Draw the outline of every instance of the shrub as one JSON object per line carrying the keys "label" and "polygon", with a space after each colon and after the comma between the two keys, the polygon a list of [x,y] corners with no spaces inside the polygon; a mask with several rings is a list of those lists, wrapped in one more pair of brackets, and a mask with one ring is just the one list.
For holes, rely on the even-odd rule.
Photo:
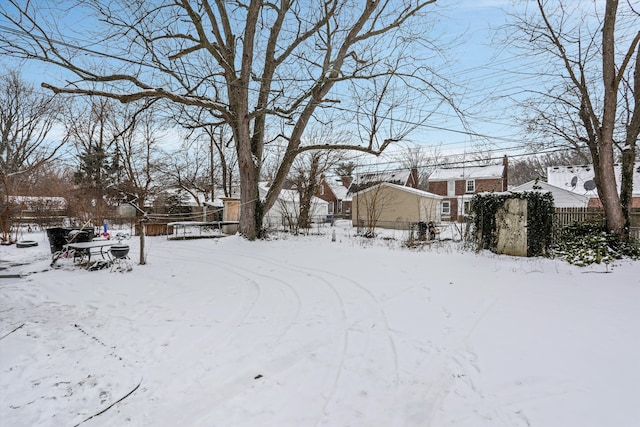
{"label": "shrub", "polygon": [[627,258],[636,259],[640,259],[640,249],[629,242],[622,242],[615,235],[608,233],[603,225],[592,223],[575,223],[562,229],[557,238],[552,251],[554,256],[563,259],[572,264],[580,266],[584,266],[603,263],[607,265],[618,259]]}

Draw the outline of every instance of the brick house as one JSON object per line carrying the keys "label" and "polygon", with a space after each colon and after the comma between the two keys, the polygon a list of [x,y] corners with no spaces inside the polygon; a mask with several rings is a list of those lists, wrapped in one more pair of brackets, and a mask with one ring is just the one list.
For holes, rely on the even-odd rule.
{"label": "brick house", "polygon": [[351,216],[351,199],[347,197],[348,189],[352,181],[351,177],[346,176],[344,177],[334,178],[324,177],[322,178],[315,196],[327,202],[328,202],[328,216],[335,218],[342,218],[349,219]]}
{"label": "brick house", "polygon": [[323,177],[318,190],[316,196],[328,202],[329,202],[329,215],[338,218],[350,219],[352,215],[352,196],[357,192],[384,182],[417,189],[418,187],[418,171],[416,167],[412,169],[377,172],[370,172],[358,174],[354,178],[348,177],[331,178]]}
{"label": "brick house", "polygon": [[445,168],[436,168],[428,178],[428,192],[443,196],[441,216],[443,220],[462,221],[469,212],[471,200],[475,194],[485,192],[501,192],[507,190],[508,182],[508,157],[506,155],[501,164],[496,164],[477,166],[468,166]]}

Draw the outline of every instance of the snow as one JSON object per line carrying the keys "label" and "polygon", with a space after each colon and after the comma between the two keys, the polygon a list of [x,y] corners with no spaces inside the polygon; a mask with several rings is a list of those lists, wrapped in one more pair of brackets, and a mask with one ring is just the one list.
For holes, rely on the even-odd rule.
{"label": "snow", "polygon": [[439,195],[422,190],[392,183],[383,182],[373,186],[363,189],[358,193],[365,193],[373,190],[380,187],[389,187],[401,191],[424,197],[436,199],[440,200],[445,198],[443,196]]}
{"label": "snow", "polygon": [[566,189],[554,186],[543,181],[531,180],[531,181],[511,189],[510,192],[519,193],[531,191],[535,191],[547,193],[551,193],[553,197],[554,207],[559,208],[566,208],[575,207],[586,208],[588,205],[589,197]]}
{"label": "snow", "polygon": [[[552,166],[547,168],[548,183],[575,193],[597,198],[598,194],[596,189],[587,190],[588,186],[584,185],[589,181],[593,181],[594,177],[593,165],[572,165],[570,166]],[[634,166],[633,181],[633,189],[632,193],[636,195],[640,194],[640,162],[635,162]],[[620,191],[622,166],[619,164],[614,164],[614,173],[619,192]]]}
{"label": "snow", "polygon": [[[160,237],[147,238],[147,265],[134,264],[132,272],[84,271],[65,259],[57,269],[49,269],[49,246],[44,233],[22,236],[40,242],[38,247],[0,246],[0,312],[0,424],[10,426],[452,426],[630,427],[640,425],[640,262],[622,261],[608,274],[603,266],[580,268],[557,260],[517,258],[465,251],[453,242],[436,242],[420,250],[403,248],[404,235],[397,231],[384,232],[386,239],[360,239],[346,222],[308,236],[278,235],[267,241],[248,242],[239,237],[175,241]],[[132,261],[138,260],[138,239],[130,239]]]}
{"label": "snow", "polygon": [[501,164],[497,165],[485,165],[479,166],[471,165],[463,167],[437,168],[429,177],[430,181],[456,180],[461,179],[483,179],[502,178],[504,171],[504,165]]}
{"label": "snow", "polygon": [[334,178],[329,178],[325,180],[325,181],[330,188],[334,195],[336,199],[340,201],[347,199],[348,195],[348,188],[343,185],[341,178],[333,177]]}

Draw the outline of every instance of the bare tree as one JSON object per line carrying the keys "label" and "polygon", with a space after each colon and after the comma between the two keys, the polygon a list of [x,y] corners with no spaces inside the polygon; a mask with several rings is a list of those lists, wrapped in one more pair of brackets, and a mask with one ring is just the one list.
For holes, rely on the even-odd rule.
{"label": "bare tree", "polygon": [[341,177],[353,177],[354,172],[357,168],[357,164],[353,161],[341,161],[343,162],[338,162],[334,170],[335,174]]}
{"label": "bare tree", "polygon": [[[299,220],[302,228],[309,228],[312,220],[311,216],[313,198],[318,192],[322,178],[330,168],[342,159],[343,152],[336,150],[317,150],[304,153],[296,158],[292,167],[289,179],[292,188],[298,192],[300,203],[300,207]],[[329,127],[321,127],[310,129],[305,140],[305,145],[328,146],[339,145],[344,143],[344,139],[349,137],[341,133],[335,132]]]}
{"label": "bare tree", "polygon": [[354,194],[353,199],[354,220],[356,223],[359,233],[361,227],[367,228],[363,235],[371,238],[375,236],[375,230],[378,224],[380,218],[384,211],[389,208],[391,201],[390,193],[384,183],[380,183]]}
{"label": "bare tree", "polygon": [[0,77],[0,174],[2,194],[0,196],[0,225],[3,242],[9,242],[9,232],[11,225],[11,212],[9,200],[9,195],[15,195],[16,187],[20,182],[25,182],[20,177],[25,176],[34,172],[55,158],[58,152],[65,143],[65,139],[54,141],[51,137],[51,130],[56,122],[59,111],[59,103],[53,96],[38,93],[33,86],[25,82],[17,71],[10,71]]}
{"label": "bare tree", "polygon": [[204,176],[199,179],[201,187],[207,187],[206,191],[209,195],[210,200],[214,200],[216,187],[220,187],[225,197],[231,197],[234,182],[238,167],[237,156],[234,143],[233,133],[225,122],[216,117],[216,113],[205,109],[195,110],[181,105],[178,113],[173,119],[183,128],[187,131],[187,145],[185,146],[188,150],[201,151],[201,153],[191,153],[194,158],[202,159],[206,158],[208,163],[207,170],[207,179],[203,180]]}
{"label": "bare tree", "polygon": [[312,220],[311,215],[313,198],[317,193],[322,178],[325,173],[334,163],[339,154],[333,151],[313,151],[297,157],[292,168],[291,180],[295,189],[298,193],[300,201],[300,211],[298,220],[301,228],[310,228]]}
{"label": "bare tree", "polygon": [[441,148],[440,145],[432,146],[426,146],[415,144],[406,146],[400,151],[396,157],[402,166],[409,169],[416,169],[418,172],[418,189],[428,190],[428,178],[435,168],[442,160]]}
{"label": "bare tree", "polygon": [[[0,53],[48,62],[68,70],[76,79],[70,85],[42,84],[56,93],[101,95],[129,103],[144,98],[162,98],[178,104],[211,111],[232,129],[239,163],[242,206],[239,231],[250,240],[258,237],[263,215],[276,200],[295,158],[302,152],[328,148],[354,150],[378,155],[391,144],[403,138],[411,129],[400,125],[399,117],[429,117],[424,111],[434,108],[433,98],[450,100],[434,65],[437,42],[428,39],[429,29],[437,15],[432,7],[436,0],[366,1],[339,0],[277,1],[202,1],[195,3],[182,0],[143,2],[91,0],[79,3],[77,12],[95,18],[95,34],[72,34],[59,29],[68,10],[37,9],[37,3],[8,0],[0,7],[0,17],[6,30],[0,34]],[[345,126],[354,124],[354,113],[359,135],[348,144],[331,147],[301,146],[303,135],[310,122],[342,121]],[[257,190],[267,143],[279,135],[286,143],[285,151],[265,199],[261,200]]]}
{"label": "bare tree", "polygon": [[[518,14],[516,28],[525,35],[514,40],[517,44],[544,61],[548,69],[547,74],[558,77],[549,80],[549,86],[539,93],[534,105],[534,127],[550,138],[563,140],[571,147],[587,146],[594,166],[595,180],[599,196],[604,208],[608,229],[622,240],[627,240],[633,175],[633,164],[640,126],[640,16],[626,3],[628,10],[619,10],[618,0],[592,3],[595,12],[582,16],[572,16],[573,12],[584,10],[560,1],[536,0],[535,14]],[[615,148],[621,150],[623,163],[622,192],[619,196],[614,172]]]}
{"label": "bare tree", "polygon": [[78,212],[84,221],[92,219],[96,225],[107,216],[111,205],[110,200],[114,195],[113,189],[117,184],[120,172],[119,153],[117,149],[115,129],[116,115],[120,114],[114,101],[106,98],[90,97],[74,99],[65,110],[65,116],[64,120],[68,140],[75,146],[77,164],[73,179],[79,190],[74,196],[75,206],[82,209]]}
{"label": "bare tree", "polygon": [[167,154],[162,166],[161,173],[166,176],[167,182],[172,186],[189,195],[189,198],[200,205],[202,195],[205,201],[212,200],[211,186],[213,188],[213,183],[208,175],[208,164],[209,160],[208,151],[201,148],[199,142],[184,144],[178,149],[168,153]]}
{"label": "bare tree", "polygon": [[162,137],[162,127],[158,121],[153,105],[148,104],[138,108],[124,108],[114,118],[115,139],[120,159],[123,176],[120,181],[114,184],[114,188],[125,195],[129,201],[134,201],[141,208],[145,206],[150,196],[153,196],[162,185],[158,175],[159,170],[163,167],[161,160],[163,156],[160,144]]}
{"label": "bare tree", "polygon": [[206,125],[201,128],[201,139],[206,142],[209,159],[209,180],[211,187],[212,201],[214,197],[214,192],[215,182],[218,181],[223,193],[225,197],[231,197],[238,168],[238,161],[233,138],[233,134],[225,124],[218,125]]}
{"label": "bare tree", "polygon": [[508,168],[509,185],[518,186],[533,180],[538,179],[547,180],[547,168],[551,166],[566,165],[580,165],[589,163],[589,155],[587,152],[575,150],[564,150],[538,155],[533,155],[510,161]]}

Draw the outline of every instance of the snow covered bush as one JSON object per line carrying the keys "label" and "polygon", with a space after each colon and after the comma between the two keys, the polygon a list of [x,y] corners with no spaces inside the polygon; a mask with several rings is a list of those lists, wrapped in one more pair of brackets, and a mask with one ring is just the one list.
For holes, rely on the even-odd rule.
{"label": "snow covered bush", "polygon": [[594,223],[575,223],[570,226],[563,228],[556,239],[552,252],[557,257],[563,259],[572,264],[580,266],[585,266],[593,264],[611,264],[613,261],[624,258],[640,259],[640,248],[634,246],[633,242],[622,242],[614,235],[607,233],[606,228],[602,225]]}

